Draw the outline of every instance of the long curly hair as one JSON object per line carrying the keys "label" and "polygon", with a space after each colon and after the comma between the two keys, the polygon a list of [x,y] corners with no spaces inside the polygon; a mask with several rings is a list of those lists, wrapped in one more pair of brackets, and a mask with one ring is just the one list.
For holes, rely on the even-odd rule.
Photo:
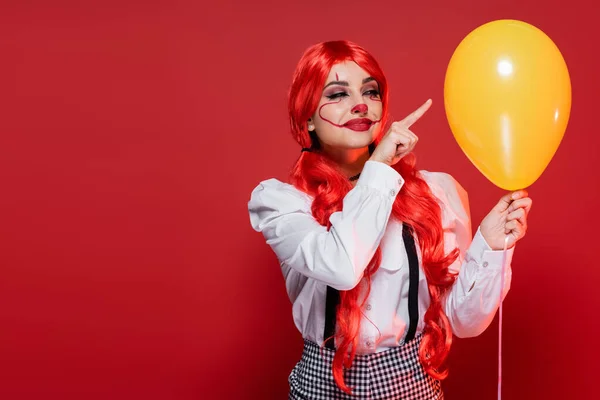
{"label": "long curly hair", "polygon": [[[392,167],[404,178],[405,182],[393,205],[392,217],[411,227],[419,243],[430,297],[430,305],[424,317],[425,327],[419,351],[419,358],[426,372],[438,379],[444,379],[448,372],[443,366],[452,342],[451,327],[442,307],[442,298],[456,278],[447,268],[459,255],[458,248],[446,255],[444,251],[440,206],[426,182],[419,175],[415,167],[415,156],[410,154]],[[374,57],[357,44],[349,41],[330,41],[313,45],[305,51],[295,70],[288,98],[288,107],[292,136],[304,148],[319,148],[317,135],[307,130],[307,122],[318,106],[326,79],[333,65],[345,61],[353,61],[378,81],[383,109],[381,128],[374,142],[369,146],[371,151],[381,139],[387,118],[389,92],[385,75]],[[318,151],[301,153],[290,174],[290,183],[313,197],[312,214],[321,225],[330,228],[329,218],[332,213],[342,210],[343,198],[353,188],[347,177],[343,175],[335,163]],[[340,292],[340,300],[336,313],[336,332],[332,338],[325,339],[338,342],[332,368],[335,383],[346,393],[351,393],[351,388],[344,383],[343,370],[352,366],[358,343],[361,320],[361,307],[367,299],[371,288],[371,277],[379,269],[382,251],[378,248],[366,269],[360,282],[354,289]]]}

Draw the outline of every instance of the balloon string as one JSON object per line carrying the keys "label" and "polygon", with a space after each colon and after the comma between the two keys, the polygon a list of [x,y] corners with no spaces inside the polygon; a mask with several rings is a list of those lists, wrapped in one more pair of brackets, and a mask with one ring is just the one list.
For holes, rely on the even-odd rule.
{"label": "balloon string", "polygon": [[500,289],[499,317],[499,332],[498,355],[498,400],[501,400],[502,367],[502,315],[502,296],[504,291],[506,267],[506,259],[507,247],[509,238],[508,234],[505,238],[502,262],[501,282]]}

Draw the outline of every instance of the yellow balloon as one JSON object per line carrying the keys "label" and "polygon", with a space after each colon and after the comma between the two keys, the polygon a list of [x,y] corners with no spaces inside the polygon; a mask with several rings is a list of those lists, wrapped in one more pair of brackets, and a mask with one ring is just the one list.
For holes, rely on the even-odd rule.
{"label": "yellow balloon", "polygon": [[565,60],[554,42],[541,30],[525,22],[514,20],[498,20],[481,25],[466,36],[455,50],[447,68],[444,86],[444,100],[447,119],[454,136],[462,150],[479,171],[494,184],[506,190],[525,189],[539,178],[548,165],[562,141],[570,115],[571,105],[571,83]]}

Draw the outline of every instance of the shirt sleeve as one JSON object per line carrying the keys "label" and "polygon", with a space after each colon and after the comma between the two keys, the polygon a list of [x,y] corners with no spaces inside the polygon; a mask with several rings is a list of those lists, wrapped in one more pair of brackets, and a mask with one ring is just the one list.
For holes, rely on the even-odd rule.
{"label": "shirt sleeve", "polygon": [[275,253],[280,262],[308,277],[321,281],[338,290],[349,290],[355,287],[362,277],[364,271],[374,254],[385,232],[395,198],[405,181],[397,171],[385,164],[374,161],[367,161],[354,188],[349,191],[343,200],[342,210],[332,213],[329,219],[332,226],[328,229],[317,222],[311,212],[311,198],[291,185],[272,179],[261,182],[252,192],[248,206],[251,224],[254,230],[262,233],[267,243]]}
{"label": "shirt sleeve", "polygon": [[[495,251],[487,244],[478,227],[474,237],[472,233],[468,194],[464,189],[451,175],[443,173],[428,173],[434,193],[442,202],[442,223],[444,231],[445,248],[446,254],[458,246],[460,254],[457,260],[448,269],[459,274],[444,301],[445,312],[449,319],[454,334],[458,337],[472,337],[481,334],[491,323],[500,304],[500,297],[503,250]],[[515,246],[507,250],[504,289],[502,293],[502,301],[506,297],[511,284],[512,272],[511,263]]]}

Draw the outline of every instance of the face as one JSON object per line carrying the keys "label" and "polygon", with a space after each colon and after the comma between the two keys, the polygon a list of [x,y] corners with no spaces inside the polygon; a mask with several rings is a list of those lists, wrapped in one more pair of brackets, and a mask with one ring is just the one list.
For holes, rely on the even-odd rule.
{"label": "face", "polygon": [[364,148],[374,141],[379,130],[383,110],[378,83],[365,71],[353,61],[347,61],[333,66],[326,80],[318,107],[314,115],[308,121],[308,131],[315,131],[324,150],[329,151],[347,150]]}

